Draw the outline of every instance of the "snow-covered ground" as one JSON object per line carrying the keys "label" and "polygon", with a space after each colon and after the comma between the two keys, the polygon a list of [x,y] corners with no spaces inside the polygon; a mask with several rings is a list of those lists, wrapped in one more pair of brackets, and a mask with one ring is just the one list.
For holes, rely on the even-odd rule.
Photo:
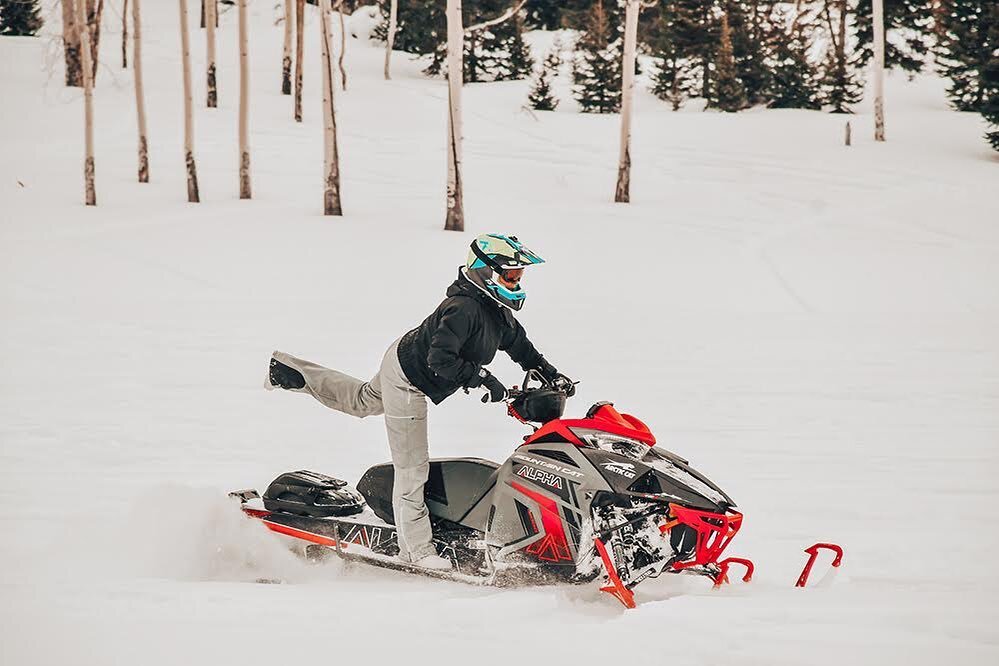
{"label": "snow-covered ground", "polygon": [[[632,205],[613,205],[618,118],[576,114],[567,96],[557,113],[525,113],[526,81],[466,86],[466,233],[444,233],[443,227],[445,86],[396,53],[392,82],[381,79],[382,49],[355,38],[347,46],[348,90],[338,96],[345,217],[325,218],[322,212],[317,20],[309,15],[304,124],[293,123],[290,98],[279,95],[281,29],[269,3],[254,3],[251,40],[253,201],[237,200],[235,13],[225,13],[219,35],[219,109],[203,109],[203,35],[193,34],[201,205],[186,204],[182,152],[181,80],[175,3],[146,2],[145,55],[152,183],[137,185],[131,70],[120,71],[115,19],[107,23],[96,99],[98,208],[82,206],[82,108],[80,91],[66,90],[49,39],[0,39],[0,664],[294,663],[304,660],[420,663],[601,662],[684,664],[999,664],[996,553],[999,458],[999,164],[983,140],[979,117],[947,111],[939,79],[888,78],[888,143],[875,145],[867,107],[853,118],[854,146],[842,146],[844,117],[804,111],[672,112],[644,91],[636,102]],[[571,414],[603,398],[647,421],[665,446],[686,456],[734,497],[748,517],[730,552],[756,560],[756,580],[713,592],[706,580],[671,577],[639,585],[635,612],[589,589],[483,589],[340,565],[306,566],[233,510],[225,491],[265,484],[281,470],[310,468],[352,479],[387,455],[381,421],[345,418],[300,395],[262,391],[267,355],[275,347],[363,376],[373,372],[385,346],[435,307],[474,235],[495,230],[516,233],[549,261],[526,278],[531,297],[520,317],[542,352],[581,384]],[[524,431],[501,410],[459,395],[431,412],[432,453],[505,459]],[[845,546],[846,560],[834,577],[820,560],[808,590],[792,588],[810,543],[826,539]],[[511,384],[520,378],[505,361],[494,370]]]}

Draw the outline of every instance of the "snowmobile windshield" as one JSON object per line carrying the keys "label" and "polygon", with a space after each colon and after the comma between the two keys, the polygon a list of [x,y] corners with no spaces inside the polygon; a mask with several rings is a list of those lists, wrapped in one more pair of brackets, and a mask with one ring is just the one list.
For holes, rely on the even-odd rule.
{"label": "snowmobile windshield", "polygon": [[605,431],[593,429],[574,427],[570,429],[580,440],[593,447],[609,452],[618,454],[640,462],[650,450],[649,444],[630,438]]}

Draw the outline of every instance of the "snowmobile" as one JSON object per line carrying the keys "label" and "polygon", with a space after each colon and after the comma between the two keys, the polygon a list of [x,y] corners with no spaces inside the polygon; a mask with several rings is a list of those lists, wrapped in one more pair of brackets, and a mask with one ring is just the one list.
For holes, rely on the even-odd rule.
{"label": "snowmobile", "polygon": [[743,517],[732,499],[680,456],[656,445],[656,439],[645,423],[605,402],[594,404],[582,419],[562,419],[565,404],[576,388],[568,382],[550,383],[533,371],[526,376],[522,388],[512,388],[506,401],[509,415],[534,429],[503,464],[472,457],[432,459],[425,497],[439,555],[451,559],[454,570],[442,572],[421,569],[396,557],[399,549],[392,508],[393,466],[388,462],[369,468],[354,487],[339,479],[305,470],[282,474],[273,481],[262,496],[254,489],[233,492],[245,514],[297,544],[312,559],[331,556],[443,578],[498,586],[559,583],[582,584],[604,577],[602,590],[618,598],[626,607],[635,607],[633,588],[644,580],[667,572],[703,575],[721,584],[730,561],[747,562],[738,558],[718,559],[741,527]]}

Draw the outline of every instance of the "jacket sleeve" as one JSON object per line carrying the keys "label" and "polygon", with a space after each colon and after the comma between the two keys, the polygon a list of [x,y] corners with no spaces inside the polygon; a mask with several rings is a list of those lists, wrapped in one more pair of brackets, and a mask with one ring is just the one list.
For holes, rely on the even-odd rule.
{"label": "jacket sleeve", "polygon": [[506,352],[512,360],[519,364],[523,370],[538,369],[548,364],[545,360],[527,337],[525,329],[517,320],[513,318],[513,326],[509,328],[500,345],[500,349]]}
{"label": "jacket sleeve", "polygon": [[427,357],[427,365],[436,375],[465,386],[478,373],[480,365],[464,360],[460,355],[460,351],[471,333],[473,323],[469,314],[459,301],[453,299],[443,307],[438,326],[432,335]]}

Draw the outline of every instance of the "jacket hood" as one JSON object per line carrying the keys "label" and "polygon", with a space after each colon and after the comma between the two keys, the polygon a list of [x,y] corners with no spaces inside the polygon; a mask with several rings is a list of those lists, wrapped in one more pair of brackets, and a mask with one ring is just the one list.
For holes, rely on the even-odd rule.
{"label": "jacket hood", "polygon": [[474,298],[490,311],[495,313],[506,325],[512,326],[515,319],[511,310],[499,304],[479,287],[468,279],[464,272],[465,267],[459,267],[457,279],[446,289],[446,296],[450,297],[460,295]]}

